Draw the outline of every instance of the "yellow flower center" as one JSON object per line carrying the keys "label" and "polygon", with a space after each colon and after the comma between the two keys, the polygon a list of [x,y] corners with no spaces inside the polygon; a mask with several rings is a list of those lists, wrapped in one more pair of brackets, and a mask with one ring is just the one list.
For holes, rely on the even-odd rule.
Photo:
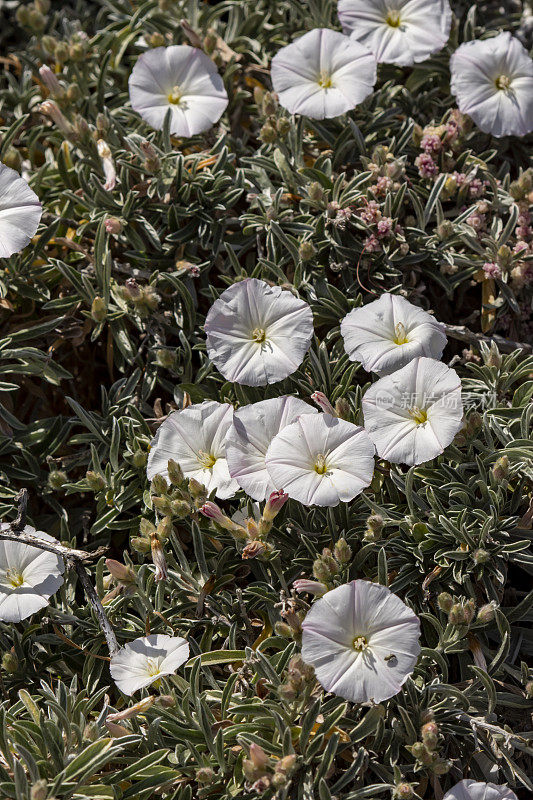
{"label": "yellow flower center", "polygon": [[174,105],[179,105],[182,98],[182,94],[178,86],[174,86],[167,96],[168,102]]}
{"label": "yellow flower center", "polygon": [[204,468],[209,469],[213,467],[216,462],[217,458],[213,455],[202,450],[199,450],[197,455],[200,465]]}
{"label": "yellow flower center", "polygon": [[314,470],[317,474],[322,475],[326,473],[328,468],[327,467],[325,456],[322,454],[318,454],[316,458],[314,466]]}
{"label": "yellow flower center", "polygon": [[413,407],[408,409],[408,413],[418,426],[419,425],[424,424],[428,418],[427,411],[423,409],[417,407]]}
{"label": "yellow flower center", "polygon": [[264,329],[260,328],[255,328],[252,334],[252,339],[258,343],[263,343],[266,339],[266,332]]}
{"label": "yellow flower center", "polygon": [[159,659],[153,658],[147,658],[147,673],[150,677],[154,677],[160,674],[161,672]]}
{"label": "yellow flower center", "polygon": [[354,650],[361,652],[368,648],[368,642],[365,636],[356,636],[353,641],[352,645]]}
{"label": "yellow flower center", "polygon": [[328,89],[333,87],[332,77],[328,74],[323,72],[320,76],[318,83],[319,86],[324,89]]}
{"label": "yellow flower center", "polygon": [[385,20],[386,24],[393,28],[397,28],[401,26],[401,21],[400,12],[397,10],[392,10],[391,8],[388,12]]}
{"label": "yellow flower center", "polygon": [[507,75],[501,74],[495,81],[496,86],[499,90],[506,91],[510,88],[511,84],[511,79]]}
{"label": "yellow flower center", "polygon": [[395,327],[395,334],[394,343],[398,345],[402,345],[408,343],[409,341],[405,327],[402,322],[398,322]]}
{"label": "yellow flower center", "polygon": [[11,587],[15,589],[21,586],[24,582],[24,578],[23,573],[19,570],[13,569],[9,569],[6,573],[6,578],[8,583]]}

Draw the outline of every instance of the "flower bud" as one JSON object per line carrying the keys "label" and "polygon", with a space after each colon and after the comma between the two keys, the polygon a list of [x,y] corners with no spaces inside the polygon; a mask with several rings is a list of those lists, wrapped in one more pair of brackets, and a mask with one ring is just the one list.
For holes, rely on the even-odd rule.
{"label": "flower bud", "polygon": [[488,352],[484,353],[483,358],[486,366],[494,367],[498,369],[501,367],[503,360],[498,347],[496,343],[492,341]]}
{"label": "flower bud", "polygon": [[108,570],[116,582],[125,587],[129,587],[136,584],[136,575],[132,568],[114,559],[106,559],[105,563]]}
{"label": "flower bud", "polygon": [[30,800],[46,800],[48,796],[48,783],[46,779],[39,779],[32,785],[30,793]]}
{"label": "flower bud", "polygon": [[204,785],[208,785],[214,782],[216,775],[214,771],[211,767],[202,767],[197,770],[196,775],[196,781],[200,784]]}
{"label": "flower bud", "polygon": [[64,42],[58,42],[55,47],[54,54],[56,61],[60,64],[64,63],[68,59],[69,55],[69,50],[68,45]]}
{"label": "flower bud", "polygon": [[142,468],[146,466],[147,458],[147,454],[139,448],[134,453],[132,458],[133,464],[136,468]]}
{"label": "flower bud", "polygon": [[442,775],[446,774],[450,770],[452,766],[452,762],[447,759],[443,759],[438,761],[432,765],[432,771],[437,775]]}
{"label": "flower bud", "polygon": [[396,785],[393,795],[394,798],[397,798],[397,800],[411,800],[414,796],[414,792],[412,786],[405,782],[403,782]]}
{"label": "flower bud", "polygon": [[170,502],[171,514],[174,518],[183,519],[190,515],[191,509],[189,504],[186,500],[177,499]]}
{"label": "flower bud", "polygon": [[155,577],[156,582],[168,579],[167,565],[165,555],[159,538],[157,534],[153,533],[150,538],[151,554],[153,564],[156,568]]}
{"label": "flower bud", "polygon": [[152,480],[151,485],[151,492],[159,495],[166,494],[168,490],[168,485],[166,479],[161,474],[156,474]]}
{"label": "flower bud", "polygon": [[427,754],[427,750],[422,742],[416,742],[409,748],[412,754],[417,760],[422,761]]}
{"label": "flower bud", "polygon": [[297,579],[292,583],[293,588],[299,593],[304,593],[306,592],[315,596],[319,597],[326,593],[328,589],[326,585],[317,581],[305,579]]}
{"label": "flower bud", "polygon": [[51,119],[59,130],[67,137],[72,136],[74,130],[70,122],[68,121],[60,110],[57,104],[52,100],[46,100],[38,106],[38,110],[43,114]]}
{"label": "flower bud", "polygon": [[286,117],[281,117],[277,122],[277,129],[279,134],[284,137],[290,132],[292,126],[290,120]]}
{"label": "flower bud", "polygon": [[438,744],[439,732],[438,725],[434,722],[428,722],[422,726],[421,731],[421,735],[422,741],[426,748],[431,751],[435,750]]}
{"label": "flower bud", "polygon": [[62,87],[55,73],[46,65],[44,65],[39,68],[39,74],[41,79],[52,96],[62,96],[64,92]]}
{"label": "flower bud", "polygon": [[263,510],[262,519],[268,522],[272,522],[280,511],[289,498],[289,496],[282,489],[272,492],[270,495]]}
{"label": "flower bud", "polygon": [[68,477],[65,471],[59,470],[52,470],[48,477],[48,484],[51,489],[55,491],[59,491],[63,488],[64,484],[68,482]]}
{"label": "flower bud", "polygon": [[197,481],[196,479],[190,477],[189,482],[189,491],[192,497],[196,499],[207,495],[207,491],[205,486]]}
{"label": "flower bud", "polygon": [[299,253],[300,259],[304,262],[310,261],[316,254],[316,249],[312,242],[308,240],[301,242],[299,249]]}
{"label": "flower bud", "polygon": [[105,229],[109,234],[118,235],[122,231],[123,227],[122,222],[117,218],[111,216],[106,218],[104,225]]}
{"label": "flower bud", "polygon": [[131,706],[127,706],[124,710],[107,715],[106,722],[117,722],[133,718],[145,713],[156,701],[156,696],[148,696]]}
{"label": "flower bud", "polygon": [[475,613],[476,606],[475,605],[475,600],[469,599],[464,603],[463,608],[463,612],[465,619],[465,623],[469,625],[473,620]]}
{"label": "flower bud", "polygon": [[271,144],[275,142],[278,136],[276,129],[268,122],[261,127],[260,131],[259,136],[262,142],[266,144]]}
{"label": "flower bud", "polygon": [[323,200],[324,196],[324,190],[322,186],[319,182],[313,181],[315,182],[310,183],[308,189],[308,193],[309,199],[315,203],[319,203]]}
{"label": "flower bud", "polygon": [[85,478],[89,486],[92,491],[100,491],[105,488],[106,484],[105,480],[100,473],[90,470],[86,472]]}
{"label": "flower bud", "polygon": [[510,474],[509,459],[507,455],[503,455],[495,462],[492,468],[492,473],[495,479],[499,483],[508,479]]}
{"label": "flower bud", "polygon": [[529,681],[526,685],[525,687],[525,691],[526,695],[529,699],[533,699],[533,681]]}
{"label": "flower bud", "polygon": [[490,554],[485,550],[480,548],[475,550],[472,556],[474,562],[478,565],[487,563],[490,559]]}
{"label": "flower bud", "polygon": [[133,549],[142,554],[146,554],[150,551],[151,547],[151,543],[149,538],[141,537],[131,537],[131,545]]}
{"label": "flower bud", "polygon": [[262,112],[264,116],[270,116],[276,114],[278,106],[277,102],[271,92],[267,91],[263,94],[262,105]]}
{"label": "flower bud", "polygon": [[495,615],[495,604],[492,602],[481,607],[478,612],[477,617],[477,621],[481,624],[488,624],[494,619]]}
{"label": "flower bud", "polygon": [[450,610],[448,619],[450,624],[458,626],[459,625],[464,625],[466,621],[463,606],[460,604],[454,604]]}
{"label": "flower bud", "polygon": [[250,542],[244,547],[241,555],[243,559],[250,559],[255,558],[262,554],[266,549],[265,543],[258,540],[255,540]]}
{"label": "flower bud", "polygon": [[449,614],[453,606],[453,597],[448,592],[443,592],[438,595],[437,602],[440,609],[444,612]]}
{"label": "flower bud", "polygon": [[344,538],[340,538],[336,543],[334,547],[334,556],[339,563],[339,564],[344,565],[349,563],[352,557],[352,550]]}
{"label": "flower bud", "polygon": [[449,239],[453,234],[455,229],[453,223],[448,220],[444,220],[437,228],[437,232],[438,238],[442,241]]}
{"label": "flower bud", "polygon": [[107,314],[107,307],[105,301],[100,296],[95,296],[92,302],[91,309],[91,316],[94,321],[98,323],[102,322],[106,318]]}
{"label": "flower bud", "polygon": [[170,498],[166,496],[162,497],[158,496],[152,496],[152,503],[155,508],[162,514],[166,516],[171,516],[172,510],[171,502]]}
{"label": "flower bud", "polygon": [[346,398],[342,397],[336,400],[335,405],[335,412],[336,416],[342,419],[349,421],[351,416],[351,410],[349,402]]}
{"label": "flower bud", "polygon": [[159,366],[170,371],[174,370],[177,364],[177,360],[175,351],[165,348],[161,348],[156,351],[156,361]]}
{"label": "flower bud", "polygon": [[327,397],[324,393],[319,391],[315,391],[311,396],[311,398],[320,409],[324,412],[336,417],[336,412],[334,408]]}
{"label": "flower bud", "polygon": [[13,674],[17,672],[19,668],[19,661],[14,652],[10,650],[4,653],[2,657],[2,669],[9,674]]}
{"label": "flower bud", "polygon": [[41,36],[41,45],[44,51],[49,55],[54,55],[55,49],[57,45],[57,40],[53,36],[47,35]]}

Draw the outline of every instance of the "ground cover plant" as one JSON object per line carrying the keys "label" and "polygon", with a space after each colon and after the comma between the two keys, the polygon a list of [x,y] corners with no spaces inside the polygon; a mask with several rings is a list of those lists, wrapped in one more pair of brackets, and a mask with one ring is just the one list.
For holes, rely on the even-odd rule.
{"label": "ground cover plant", "polygon": [[533,795],[533,253],[531,144],[533,140],[533,10],[530,3],[429,0],[74,0],[7,0],[1,5],[0,170],[0,799],[104,798],[350,800],[385,798],[431,800],[525,800]]}

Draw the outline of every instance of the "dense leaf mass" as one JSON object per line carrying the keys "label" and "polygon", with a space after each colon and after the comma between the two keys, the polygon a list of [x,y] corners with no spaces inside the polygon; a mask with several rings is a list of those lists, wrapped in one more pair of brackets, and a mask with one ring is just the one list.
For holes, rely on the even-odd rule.
{"label": "dense leaf mass", "polygon": [[[152,634],[185,638],[191,654],[184,666],[131,698],[120,693],[110,676],[107,643],[75,569],[65,569],[64,583],[45,609],[18,623],[1,622],[0,796],[7,798],[103,798],[353,800],[396,797],[438,799],[463,778],[509,785],[522,800],[533,793],[533,498],[533,268],[531,136],[493,138],[460,113],[450,92],[449,56],[465,41],[509,30],[529,49],[533,27],[531,2],[450,2],[454,16],[448,45],[428,59],[409,68],[380,63],[374,92],[342,117],[320,120],[288,115],[271,92],[270,61],[280,49],[314,27],[341,29],[333,0],[51,0],[1,4],[0,160],[23,175],[44,206],[40,228],[23,252],[0,260],[0,517],[14,521],[19,490],[29,490],[28,524],[86,552],[108,549],[85,564],[121,646]],[[399,293],[446,324],[449,340],[442,359],[462,377],[465,424],[441,456],[412,468],[379,460],[371,484],[351,502],[324,509],[289,500],[268,523],[242,491],[212,508],[203,488],[170,464],[168,479],[145,477],[150,441],[169,413],[208,400],[240,406],[289,394],[312,404],[311,394],[321,391],[344,419],[362,425],[361,397],[375,379],[346,354],[339,323],[352,310],[386,292]],[[381,703],[352,704],[324,691],[301,658],[301,624],[314,595],[356,579],[387,585],[421,620],[421,649],[416,667],[397,695]],[[205,315],[224,290],[247,277],[282,287],[312,307],[314,338],[298,369],[278,384],[250,387],[225,380],[206,354]],[[189,140],[173,137],[168,116],[157,132],[131,108],[127,79],[143,51],[173,44],[192,44],[213,59],[229,97],[229,107],[212,129]]]}

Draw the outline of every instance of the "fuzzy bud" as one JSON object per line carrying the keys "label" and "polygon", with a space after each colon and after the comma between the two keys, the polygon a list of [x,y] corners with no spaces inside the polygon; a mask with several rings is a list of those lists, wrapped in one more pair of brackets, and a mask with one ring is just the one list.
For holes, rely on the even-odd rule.
{"label": "fuzzy bud", "polygon": [[92,302],[91,307],[91,316],[94,321],[98,323],[102,322],[106,318],[107,314],[107,307],[105,301],[100,296],[95,296]]}
{"label": "fuzzy bud", "polygon": [[153,564],[156,568],[155,577],[156,582],[168,579],[167,565],[165,555],[159,538],[157,534],[153,533],[150,539],[151,555]]}
{"label": "fuzzy bud", "polygon": [[272,144],[277,140],[278,134],[275,128],[268,122],[262,126],[260,131],[259,136],[262,142],[266,144]]}
{"label": "fuzzy bud", "polygon": [[149,538],[141,537],[131,537],[131,545],[134,550],[142,554],[146,554],[150,551],[151,547],[151,543]]}
{"label": "fuzzy bud", "polygon": [[344,538],[340,538],[336,543],[334,547],[334,556],[337,561],[342,565],[348,564],[352,557],[352,550]]}
{"label": "fuzzy bud", "polygon": [[486,366],[495,367],[497,370],[501,367],[503,360],[498,347],[496,343],[492,341],[488,352],[484,354],[484,361]]}
{"label": "fuzzy bud", "polygon": [[183,483],[184,479],[184,475],[181,466],[177,462],[172,459],[169,459],[168,464],[168,476],[170,481],[173,485],[178,486]]}
{"label": "fuzzy bud", "polygon": [[324,196],[324,190],[320,183],[315,181],[309,184],[308,191],[308,195],[310,200],[315,203],[319,203],[323,200]]}
{"label": "fuzzy bud", "polygon": [[123,228],[122,222],[118,218],[114,217],[108,217],[105,221],[104,225],[105,229],[109,234],[116,235],[120,234]]}
{"label": "fuzzy bud", "polygon": [[44,65],[39,68],[39,74],[41,79],[52,96],[59,97],[63,95],[64,91],[55,73],[46,65]]}
{"label": "fuzzy bud", "polygon": [[48,796],[48,782],[44,779],[37,780],[32,786],[30,793],[30,800],[46,800]]}
{"label": "fuzzy bud", "polygon": [[457,626],[465,624],[466,620],[463,607],[461,604],[454,604],[450,610],[448,619],[450,624]]}
{"label": "fuzzy bud", "polygon": [[438,595],[437,602],[440,609],[442,611],[449,614],[451,612],[453,605],[453,597],[448,592],[443,592]]}
{"label": "fuzzy bud", "polygon": [[202,767],[197,770],[196,775],[196,781],[200,784],[204,785],[208,785],[214,782],[216,777],[214,770],[210,767]]}
{"label": "fuzzy bud", "polygon": [[281,117],[277,122],[277,129],[279,134],[284,137],[290,132],[292,126],[290,120],[285,117]]}
{"label": "fuzzy bud", "polygon": [[397,798],[397,800],[411,800],[414,796],[414,792],[412,786],[405,782],[403,782],[396,785],[393,795],[394,798]]}
{"label": "fuzzy bud", "polygon": [[17,672],[19,668],[19,663],[18,659],[13,651],[8,651],[3,654],[1,664],[3,670],[9,674],[13,674]]}
{"label": "fuzzy bud", "polygon": [[301,242],[299,249],[299,253],[300,259],[304,262],[310,261],[316,254],[316,249],[312,242],[308,240]]}
{"label": "fuzzy bud", "polygon": [[478,612],[477,617],[477,622],[481,624],[488,624],[494,620],[495,614],[495,605],[491,602],[481,607]]}
{"label": "fuzzy bud", "polygon": [[159,366],[170,371],[174,370],[177,364],[176,352],[165,348],[161,348],[156,351],[156,361]]}
{"label": "fuzzy bud", "polygon": [[120,562],[113,559],[106,559],[105,562],[107,569],[116,582],[125,587],[128,587],[136,584],[136,576],[131,567],[125,565]]}
{"label": "fuzzy bud", "polygon": [[422,726],[421,731],[421,735],[422,741],[426,748],[431,751],[435,750],[438,744],[439,732],[438,725],[434,722],[428,722]]}
{"label": "fuzzy bud", "polygon": [[68,482],[68,477],[65,471],[59,470],[52,470],[48,477],[48,484],[51,489],[55,491],[59,491],[63,488],[64,484]]}
{"label": "fuzzy bud", "polygon": [[480,548],[475,550],[472,557],[476,565],[482,565],[490,561],[490,554],[485,550]]}
{"label": "fuzzy bud", "polygon": [[448,220],[444,220],[437,228],[437,234],[440,240],[444,241],[450,238],[453,234],[455,229],[453,223]]}
{"label": "fuzzy bud", "polygon": [[158,495],[163,495],[167,493],[168,489],[168,485],[166,479],[161,474],[156,474],[152,480],[151,485],[151,492]]}
{"label": "fuzzy bud", "polygon": [[492,468],[492,473],[495,479],[498,483],[508,479],[510,474],[509,461],[509,456],[503,455],[495,462]]}
{"label": "fuzzy bud", "polygon": [[533,699],[533,681],[529,681],[525,686],[525,691],[526,695],[529,699]]}
{"label": "fuzzy bud", "polygon": [[59,130],[67,137],[72,136],[74,132],[74,130],[71,124],[65,117],[56,103],[52,100],[46,100],[37,108],[40,112],[51,119]]}
{"label": "fuzzy bud", "polygon": [[189,491],[191,495],[194,499],[205,497],[207,493],[205,486],[195,479],[190,477],[188,487],[189,485]]}
{"label": "fuzzy bud", "polygon": [[101,474],[92,470],[88,470],[86,473],[85,478],[89,486],[92,491],[100,491],[105,488],[106,484],[105,480]]}
{"label": "fuzzy bud", "polygon": [[336,400],[335,405],[335,410],[336,416],[342,419],[349,421],[351,414],[351,410],[349,402],[346,398],[342,397]]}

